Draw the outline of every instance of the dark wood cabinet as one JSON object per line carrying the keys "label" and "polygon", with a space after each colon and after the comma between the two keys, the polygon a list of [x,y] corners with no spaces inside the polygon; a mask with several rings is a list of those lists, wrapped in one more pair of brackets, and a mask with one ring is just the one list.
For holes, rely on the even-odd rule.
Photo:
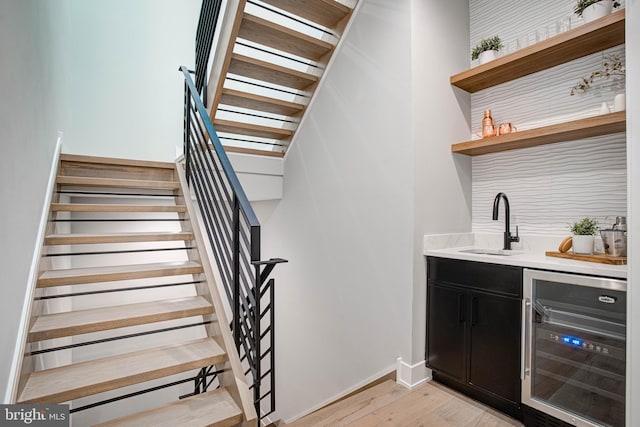
{"label": "dark wood cabinet", "polygon": [[463,311],[465,294],[463,290],[435,284],[428,288],[428,338],[428,366],[432,369],[446,374],[460,381],[464,381],[465,367],[465,324]]}
{"label": "dark wood cabinet", "polygon": [[433,257],[428,257],[426,364],[433,372],[434,378],[474,398],[521,419],[520,398],[520,355],[522,280],[522,269],[517,267]]}

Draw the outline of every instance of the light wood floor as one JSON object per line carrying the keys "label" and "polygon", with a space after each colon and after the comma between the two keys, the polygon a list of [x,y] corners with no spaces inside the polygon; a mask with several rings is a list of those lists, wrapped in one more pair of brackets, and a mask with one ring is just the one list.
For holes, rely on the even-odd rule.
{"label": "light wood floor", "polygon": [[[356,427],[385,426],[406,427],[488,427],[521,426],[520,422],[495,411],[439,384],[432,382],[423,385],[411,391],[389,380],[313,413],[290,424],[285,427],[339,427],[345,426]],[[280,427],[286,426],[281,422]]]}

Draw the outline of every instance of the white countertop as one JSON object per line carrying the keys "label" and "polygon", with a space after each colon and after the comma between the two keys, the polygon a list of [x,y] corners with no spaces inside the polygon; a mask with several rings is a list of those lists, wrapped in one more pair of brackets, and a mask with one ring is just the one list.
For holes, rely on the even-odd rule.
{"label": "white countertop", "polygon": [[513,248],[518,254],[505,256],[499,255],[476,254],[460,251],[475,248],[487,248],[500,249],[502,245],[502,234],[459,233],[459,234],[424,235],[424,255],[497,264],[509,265],[532,268],[615,278],[627,279],[627,265],[613,265],[545,256],[545,251],[556,251],[557,247],[563,236],[522,236],[520,244],[514,244]]}

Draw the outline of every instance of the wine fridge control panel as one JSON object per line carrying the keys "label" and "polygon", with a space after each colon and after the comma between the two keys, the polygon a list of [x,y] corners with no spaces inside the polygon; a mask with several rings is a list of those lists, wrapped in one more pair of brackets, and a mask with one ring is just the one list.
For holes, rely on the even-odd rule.
{"label": "wine fridge control panel", "polygon": [[585,351],[600,354],[614,358],[624,360],[625,354],[625,349],[610,345],[601,341],[589,340],[583,338],[575,335],[566,335],[551,331],[545,330],[539,330],[539,337],[551,342],[554,342],[566,346],[571,347]]}

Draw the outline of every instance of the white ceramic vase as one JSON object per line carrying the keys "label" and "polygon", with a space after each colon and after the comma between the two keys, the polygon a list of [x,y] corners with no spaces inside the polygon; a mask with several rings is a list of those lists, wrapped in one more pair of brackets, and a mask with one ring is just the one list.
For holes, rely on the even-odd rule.
{"label": "white ceramic vase", "polygon": [[626,97],[624,93],[619,93],[621,94],[617,94],[614,98],[614,111],[618,112],[620,111],[624,111],[626,108]]}
{"label": "white ceramic vase", "polygon": [[497,51],[493,50],[488,50],[480,53],[478,59],[479,57],[479,62],[480,64],[484,64],[497,58]]}
{"label": "white ceramic vase", "polygon": [[595,235],[572,235],[572,242],[573,252],[576,254],[593,254],[594,250]]}
{"label": "white ceramic vase", "polygon": [[606,16],[612,12],[614,0],[602,0],[585,8],[582,14],[585,23],[587,23]]}

